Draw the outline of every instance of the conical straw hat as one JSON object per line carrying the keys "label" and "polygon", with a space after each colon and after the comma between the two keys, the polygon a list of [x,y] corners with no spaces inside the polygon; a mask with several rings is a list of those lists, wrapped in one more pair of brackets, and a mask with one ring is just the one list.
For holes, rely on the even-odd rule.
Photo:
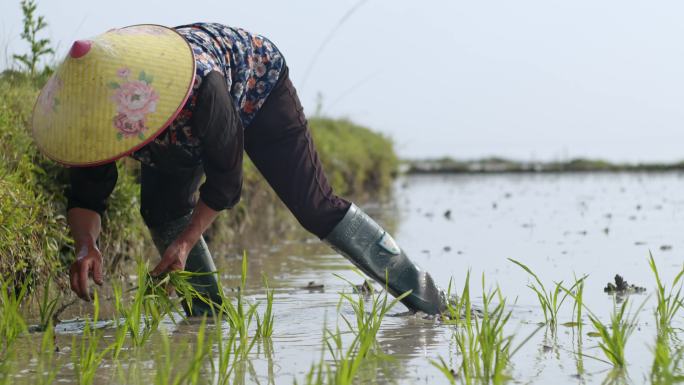
{"label": "conical straw hat", "polygon": [[34,139],[42,152],[55,161],[71,166],[87,166],[107,163],[129,154],[150,142],[166,128],[181,110],[191,91],[195,73],[195,62],[191,48],[181,35],[169,28],[155,25],[137,25],[119,29],[111,30],[92,39],[75,42],[69,53],[42,90],[34,108],[32,122]]}

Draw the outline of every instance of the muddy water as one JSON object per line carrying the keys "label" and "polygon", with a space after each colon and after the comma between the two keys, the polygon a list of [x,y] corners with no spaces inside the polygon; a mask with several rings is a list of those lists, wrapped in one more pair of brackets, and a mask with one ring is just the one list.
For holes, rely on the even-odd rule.
{"label": "muddy water", "polygon": [[[630,297],[635,309],[646,300],[639,316],[639,327],[627,344],[627,358],[630,364],[624,382],[638,384],[648,382],[654,339],[653,298],[648,298],[655,284],[647,262],[649,249],[654,253],[665,282],[670,282],[684,258],[684,176],[677,174],[569,174],[561,175],[413,176],[397,181],[393,202],[364,207],[394,232],[398,243],[444,286],[452,277],[459,289],[468,268],[472,273],[471,292],[479,288],[481,275],[485,275],[488,289],[498,284],[507,298],[513,315],[507,332],[515,333],[514,346],[539,329],[537,323],[544,320],[533,293],[526,286],[529,277],[505,258],[515,258],[531,266],[546,284],[588,274],[584,301],[602,319],[607,321],[615,299],[603,293],[603,287],[618,272],[630,282],[647,287],[647,294]],[[263,301],[261,274],[266,274],[276,291],[273,346],[257,346],[250,362],[237,370],[235,383],[301,383],[310,365],[321,357],[323,326],[334,327],[340,314],[354,316],[348,306],[337,307],[341,291],[350,292],[349,285],[334,274],[362,283],[348,263],[302,231],[277,241],[256,233],[244,244],[250,256],[249,299]],[[394,360],[374,364],[362,371],[360,383],[434,384],[446,382],[443,375],[428,362],[440,356],[455,366],[460,362],[452,338],[452,327],[419,317],[398,315],[387,317],[379,334],[381,346]],[[512,373],[516,384],[599,384],[611,378],[610,366],[589,357],[577,362],[577,336],[572,328],[560,327],[556,336],[543,327],[514,356]],[[129,351],[119,365],[106,360],[98,375],[98,383],[150,383],[154,377],[155,357],[162,353],[156,338],[141,351]],[[59,324],[57,342],[62,348],[58,356],[60,383],[75,382],[69,347],[82,322]],[[215,256],[226,288],[238,286],[239,251]],[[173,342],[172,349],[193,349],[192,343],[183,345],[197,333],[197,325],[166,325]],[[18,383],[29,383],[34,364],[26,350],[17,352]],[[585,334],[593,329],[586,324],[582,338],[582,354],[603,358],[594,338]],[[561,322],[571,321],[570,305],[561,310]],[[311,281],[324,285],[320,291],[303,288]],[[37,342],[35,335],[25,341]],[[579,375],[578,363],[585,368]],[[398,306],[393,313],[405,311]]]}

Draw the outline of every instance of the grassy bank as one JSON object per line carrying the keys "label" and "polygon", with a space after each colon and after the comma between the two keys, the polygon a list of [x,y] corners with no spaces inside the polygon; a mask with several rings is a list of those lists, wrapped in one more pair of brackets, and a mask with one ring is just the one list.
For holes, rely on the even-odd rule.
{"label": "grassy bank", "polygon": [[547,162],[533,161],[527,162],[495,157],[472,160],[460,160],[448,158],[413,160],[406,161],[405,168],[408,173],[418,174],[433,173],[548,173],[571,172],[651,172],[684,171],[684,162],[668,163],[613,163],[603,160],[579,158],[563,161],[551,161]]}
{"label": "grassy bank", "polygon": [[[30,115],[38,90],[27,81],[0,77],[0,251],[0,276],[18,281],[28,279],[32,282],[53,275],[63,288],[67,288],[65,269],[73,259],[73,245],[66,233],[64,192],[68,182],[66,170],[40,154],[32,142],[29,131]],[[398,164],[391,141],[380,135],[348,121],[317,118],[311,121],[312,133],[328,176],[338,194],[358,196],[373,194],[388,189]],[[119,179],[103,221],[101,246],[108,271],[114,273],[124,259],[134,258],[152,249],[148,234],[138,212],[139,206],[138,163],[129,159],[118,162]],[[208,235],[216,247],[222,244],[230,244],[237,236],[253,230],[256,225],[260,232],[275,233],[285,228],[294,226],[295,222],[252,164],[246,158],[242,200],[236,208],[220,216]]]}

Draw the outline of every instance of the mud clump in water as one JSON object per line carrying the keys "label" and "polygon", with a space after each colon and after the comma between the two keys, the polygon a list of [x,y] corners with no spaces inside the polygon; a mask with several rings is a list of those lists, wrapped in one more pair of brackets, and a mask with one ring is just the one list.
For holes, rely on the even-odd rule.
{"label": "mud clump in water", "polygon": [[301,288],[307,290],[312,291],[322,291],[324,290],[324,286],[323,284],[319,284],[314,281],[311,281],[307,284],[308,285]]}
{"label": "mud clump in water", "polygon": [[608,282],[604,289],[604,292],[610,294],[625,294],[642,293],[647,290],[643,287],[637,286],[633,284],[629,284],[623,277],[618,274],[616,274],[614,278],[614,282]]}

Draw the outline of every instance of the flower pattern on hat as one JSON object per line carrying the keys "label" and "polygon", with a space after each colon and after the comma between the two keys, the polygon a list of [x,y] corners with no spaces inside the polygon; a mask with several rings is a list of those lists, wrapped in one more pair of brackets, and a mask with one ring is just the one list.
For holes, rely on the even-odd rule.
{"label": "flower pattern on hat", "polygon": [[158,93],[151,85],[153,78],[143,71],[141,71],[137,79],[129,79],[131,72],[129,68],[122,68],[117,71],[117,76],[123,81],[120,83],[115,81],[109,84],[110,88],[114,89],[114,93],[111,98],[117,107],[117,113],[113,119],[113,126],[118,130],[117,137],[119,140],[133,136],[137,136],[141,139],[145,138],[144,133],[147,129],[147,116],[156,111],[156,106],[159,99]]}

